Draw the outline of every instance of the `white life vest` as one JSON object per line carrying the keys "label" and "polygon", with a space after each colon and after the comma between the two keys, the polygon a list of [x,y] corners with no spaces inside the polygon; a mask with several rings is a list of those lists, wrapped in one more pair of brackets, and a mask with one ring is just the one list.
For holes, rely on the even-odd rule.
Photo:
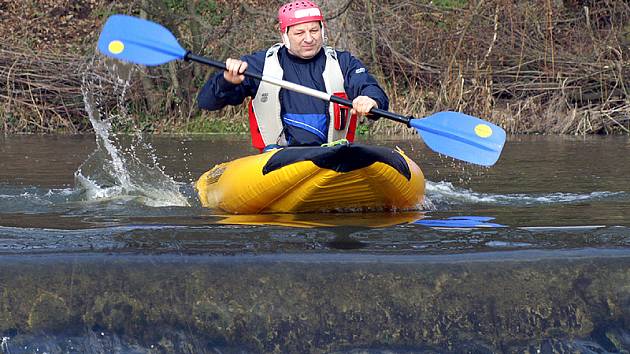
{"label": "white life vest", "polygon": [[[261,81],[255,97],[250,102],[250,126],[254,148],[261,149],[270,144],[288,145],[283,131],[283,126],[281,114],[280,93],[280,86]],[[349,118],[347,116],[348,107],[341,107],[333,102],[329,107],[329,118],[327,142],[331,142],[344,138],[353,141],[356,125],[356,114]],[[331,47],[324,47],[326,58],[325,70],[322,74],[327,94],[348,98],[344,88],[344,77],[336,55],[336,51]],[[279,62],[278,53],[283,44],[279,43],[267,50],[262,76],[283,79],[283,70]]]}

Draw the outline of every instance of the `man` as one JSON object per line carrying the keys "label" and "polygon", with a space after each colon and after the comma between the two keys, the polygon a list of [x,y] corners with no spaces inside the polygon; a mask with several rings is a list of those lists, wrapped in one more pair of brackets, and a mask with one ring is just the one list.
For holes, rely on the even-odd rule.
{"label": "man", "polygon": [[[360,61],[347,52],[324,46],[325,38],[325,23],[319,7],[310,1],[295,1],[281,6],[278,13],[282,42],[266,50],[243,56],[240,60],[229,58],[225,61],[227,70],[216,74],[205,84],[198,96],[199,108],[216,111],[227,105],[241,104],[246,97],[251,97],[249,115],[253,146],[261,150],[268,146],[319,145],[341,139],[353,140],[356,126],[357,115],[365,115],[373,108],[388,109],[388,99],[385,93]],[[246,69],[270,77],[275,77],[352,100],[352,110],[299,93],[293,92],[243,75]]]}

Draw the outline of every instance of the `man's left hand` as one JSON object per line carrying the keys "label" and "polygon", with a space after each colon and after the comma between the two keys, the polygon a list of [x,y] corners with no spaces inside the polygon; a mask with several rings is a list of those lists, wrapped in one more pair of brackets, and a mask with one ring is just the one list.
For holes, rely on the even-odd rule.
{"label": "man's left hand", "polygon": [[373,108],[378,108],[377,102],[373,99],[367,96],[357,96],[353,101],[352,114],[357,114],[360,116],[366,115]]}

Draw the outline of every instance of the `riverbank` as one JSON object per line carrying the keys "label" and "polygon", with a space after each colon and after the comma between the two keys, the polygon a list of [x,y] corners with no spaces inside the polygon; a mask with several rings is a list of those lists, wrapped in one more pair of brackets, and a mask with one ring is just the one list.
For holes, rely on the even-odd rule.
{"label": "riverbank", "polygon": [[[352,52],[364,61],[371,72],[378,77],[391,98],[391,111],[421,117],[437,111],[454,110],[481,117],[500,125],[510,133],[553,134],[630,134],[630,104],[628,99],[630,24],[630,6],[621,0],[595,1],[569,0],[487,1],[404,1],[391,5],[368,0],[339,2],[324,0],[319,2],[326,13],[330,44]],[[0,0],[0,25],[0,33],[4,39],[0,51],[0,129],[3,133],[83,133],[91,130],[84,104],[85,76],[100,76],[103,80],[97,89],[104,114],[127,114],[135,129],[150,133],[247,132],[246,107],[231,108],[218,112],[201,112],[196,108],[195,95],[213,70],[188,63],[172,63],[151,69],[134,67],[128,75],[131,83],[122,96],[113,74],[112,64],[95,55],[95,43],[102,24],[111,13],[125,13],[145,17],[163,24],[173,31],[183,45],[194,52],[219,60],[270,46],[278,39],[274,30],[276,9],[281,2],[252,1],[238,4],[225,1],[138,0],[131,2],[104,0],[51,0],[21,3]],[[374,135],[405,135],[411,132],[398,124],[382,120],[370,128]],[[129,125],[121,124],[119,131],[130,129]]]}

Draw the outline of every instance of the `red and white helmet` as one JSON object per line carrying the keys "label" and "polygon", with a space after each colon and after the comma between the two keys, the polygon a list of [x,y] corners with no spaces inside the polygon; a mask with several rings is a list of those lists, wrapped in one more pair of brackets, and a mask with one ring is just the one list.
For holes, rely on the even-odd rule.
{"label": "red and white helmet", "polygon": [[299,24],[315,21],[321,22],[323,27],[324,18],[320,9],[314,2],[303,0],[305,1],[294,1],[281,6],[278,11],[278,16],[281,32],[286,33],[288,27]]}

